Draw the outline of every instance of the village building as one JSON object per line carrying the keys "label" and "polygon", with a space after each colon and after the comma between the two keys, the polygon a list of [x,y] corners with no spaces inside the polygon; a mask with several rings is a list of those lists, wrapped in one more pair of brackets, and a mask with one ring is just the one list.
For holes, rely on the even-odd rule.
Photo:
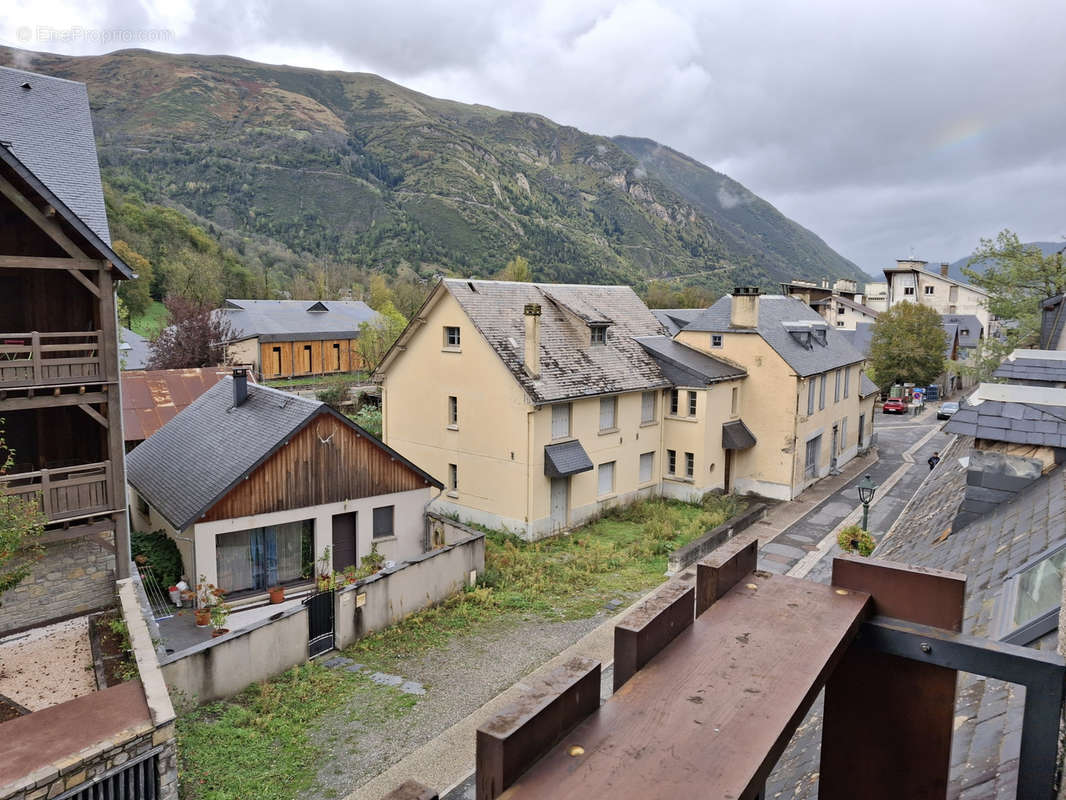
{"label": "village building", "polygon": [[231,373],[231,369],[223,367],[205,367],[167,370],[126,370],[121,373],[123,434],[125,446],[127,452],[154,433],[224,377]]}
{"label": "village building", "polygon": [[781,284],[783,295],[796,298],[807,304],[835,328],[853,331],[857,325],[874,322],[879,315],[879,311],[864,304],[864,295],[858,292],[858,284],[853,280],[839,279],[831,287],[827,279],[817,283],[810,281],[796,280]]}
{"label": "village building", "polygon": [[249,365],[260,379],[290,378],[353,372],[364,367],[356,346],[361,324],[378,321],[379,315],[362,301],[338,300],[314,301],[226,299],[218,313],[233,328],[232,337],[226,344],[226,363]]}
{"label": "village building", "polygon": [[950,277],[948,264],[941,264],[938,273],[926,269],[927,262],[913,259],[898,259],[895,266],[885,268],[884,272],[888,286],[887,304],[889,308],[901,302],[915,302],[932,308],[941,316],[972,315],[978,319],[985,337],[996,335],[992,325],[995,320],[986,307],[989,294],[982,289]]}
{"label": "village building", "polygon": [[354,567],[375,548],[387,561],[402,562],[429,550],[425,510],[442,483],[324,404],[260,385],[249,384],[244,369],[234,369],[234,376],[222,379],[127,455],[134,529],[142,531],[163,530],[177,543],[190,584],[203,579],[227,592],[227,598],[251,602],[262,599],[271,586],[311,586],[316,575]]}

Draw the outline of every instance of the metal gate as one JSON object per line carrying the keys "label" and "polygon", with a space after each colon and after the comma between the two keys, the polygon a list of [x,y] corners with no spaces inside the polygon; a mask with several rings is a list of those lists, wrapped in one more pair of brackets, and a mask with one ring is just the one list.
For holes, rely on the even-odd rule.
{"label": "metal gate", "polygon": [[309,659],[333,649],[334,645],[334,593],[331,589],[314,593],[303,601],[308,610]]}
{"label": "metal gate", "polygon": [[156,748],[138,761],[118,767],[106,772],[91,783],[84,783],[58,796],[55,800],[156,800],[159,796],[158,754],[162,748]]}

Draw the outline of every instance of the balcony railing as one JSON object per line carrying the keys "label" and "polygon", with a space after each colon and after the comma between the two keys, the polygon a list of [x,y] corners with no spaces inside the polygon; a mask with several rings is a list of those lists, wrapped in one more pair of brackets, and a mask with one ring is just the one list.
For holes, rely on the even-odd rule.
{"label": "balcony railing", "polygon": [[61,468],[43,469],[39,471],[0,475],[0,492],[36,501],[38,508],[50,522],[79,517],[112,510],[111,491],[111,470],[109,461]]}
{"label": "balcony railing", "polygon": [[34,332],[25,333],[0,333],[0,386],[27,386],[78,383],[100,378],[104,372],[101,351],[102,331],[74,332]]}

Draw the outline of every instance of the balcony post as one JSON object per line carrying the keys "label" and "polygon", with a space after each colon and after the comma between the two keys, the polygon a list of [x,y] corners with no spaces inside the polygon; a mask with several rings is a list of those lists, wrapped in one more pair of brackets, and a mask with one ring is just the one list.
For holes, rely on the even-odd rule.
{"label": "balcony post", "polygon": [[51,508],[50,483],[49,470],[41,468],[40,472],[41,476],[42,511],[48,521],[53,521],[53,509]]}
{"label": "balcony post", "polygon": [[43,366],[41,361],[40,334],[37,330],[31,333],[31,353],[33,376],[33,381],[35,385],[43,384]]}

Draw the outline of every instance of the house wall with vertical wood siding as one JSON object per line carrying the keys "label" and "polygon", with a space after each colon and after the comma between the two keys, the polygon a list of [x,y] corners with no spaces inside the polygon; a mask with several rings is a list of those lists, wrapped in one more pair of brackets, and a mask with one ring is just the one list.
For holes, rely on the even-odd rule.
{"label": "house wall with vertical wood siding", "polygon": [[[259,362],[261,375],[264,379],[348,372],[362,368],[363,364],[356,347],[357,339],[331,339],[333,340],[282,341],[259,342]],[[340,368],[337,367],[334,345],[338,345],[340,356]],[[309,369],[305,347],[311,347],[311,361]],[[278,356],[273,349],[278,348],[280,352],[280,370],[278,366]]]}

